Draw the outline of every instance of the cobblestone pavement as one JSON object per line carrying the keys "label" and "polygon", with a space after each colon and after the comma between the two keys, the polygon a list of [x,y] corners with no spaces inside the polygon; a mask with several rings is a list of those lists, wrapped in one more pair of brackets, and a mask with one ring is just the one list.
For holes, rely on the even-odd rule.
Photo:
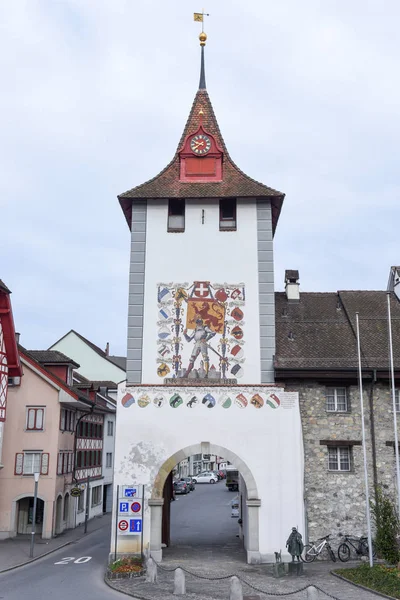
{"label": "cobblestone pavement", "polygon": [[[237,559],[210,557],[213,552],[209,548],[209,558],[207,558],[207,549],[202,550],[197,558],[189,557],[192,553],[188,547],[188,557],[183,558],[181,552],[179,560],[172,555],[164,560],[158,570],[158,584],[147,584],[143,578],[115,581],[110,584],[115,589],[139,599],[152,600],[177,600],[173,594],[174,574],[172,570],[179,566],[201,577],[186,575],[186,597],[195,600],[229,600],[229,576],[236,575],[248,584],[243,584],[243,592],[245,596],[259,596],[260,600],[271,598],[286,597],[290,600],[307,600],[307,592],[305,588],[313,584],[327,593],[320,592],[320,600],[326,600],[333,597],[339,600],[375,600],[382,597],[374,593],[365,591],[339,579],[330,574],[331,569],[340,568],[344,565],[335,565],[329,561],[319,561],[304,565],[304,575],[299,577],[286,576],[278,579],[272,577],[272,565],[248,565]],[[348,562],[345,567],[358,566],[359,562],[354,563]],[[269,593],[264,595],[259,589]],[[211,579],[224,577],[227,579]]]}

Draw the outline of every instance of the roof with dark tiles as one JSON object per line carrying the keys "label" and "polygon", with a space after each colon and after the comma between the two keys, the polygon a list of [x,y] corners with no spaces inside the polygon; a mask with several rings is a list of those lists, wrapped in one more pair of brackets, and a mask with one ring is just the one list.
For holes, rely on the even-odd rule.
{"label": "roof with dark tiles", "polygon": [[[186,199],[235,197],[246,198],[268,198],[271,202],[272,211],[273,231],[275,231],[284,198],[284,194],[253,179],[240,170],[230,157],[219,128],[209,96],[205,89],[199,89],[195,97],[192,108],[175,155],[172,160],[157,176],[142,184],[137,186],[118,196],[122,208],[129,226],[131,225],[132,202],[136,200],[168,198],[179,198]],[[194,182],[180,181],[179,176],[180,163],[179,152],[182,148],[185,140],[188,135],[196,132],[200,124],[199,117],[200,108],[203,112],[202,123],[204,130],[214,136],[218,144],[223,150],[223,179],[219,182]]]}
{"label": "roof with dark tiles", "polygon": [[[387,291],[340,291],[336,293],[313,293],[301,292],[299,302],[288,302],[284,292],[275,293],[276,311],[276,345],[275,366],[277,370],[325,369],[329,370],[358,369],[356,327],[356,312],[359,312],[360,334],[363,368],[380,369],[389,369],[388,341]],[[395,369],[400,369],[400,303],[392,292],[390,298]]]}
{"label": "roof with dark tiles", "polygon": [[80,365],[64,354],[59,351],[53,350],[28,350],[28,352],[34,359],[40,363],[45,364],[66,364],[74,366],[75,368],[79,368]]}

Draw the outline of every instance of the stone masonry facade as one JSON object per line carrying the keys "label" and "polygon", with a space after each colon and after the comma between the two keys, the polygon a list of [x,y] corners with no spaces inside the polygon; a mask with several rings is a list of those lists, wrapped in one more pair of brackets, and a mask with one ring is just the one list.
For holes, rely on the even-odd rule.
{"label": "stone masonry facade", "polygon": [[[299,392],[299,398],[303,432],[305,471],[305,506],[307,529],[305,538],[314,541],[321,536],[332,534],[334,543],[340,543],[339,533],[354,535],[366,535],[366,512],[360,400],[358,386],[341,384],[327,385],[309,381],[293,383],[290,388]],[[389,385],[377,384],[372,386],[369,382],[363,389],[364,402],[365,430],[370,498],[374,499],[375,484],[380,484],[395,498],[396,477],[395,462],[392,399]],[[330,445],[334,447],[338,445],[349,447],[350,453],[350,471],[328,470],[328,449]],[[328,387],[346,388],[348,407],[347,412],[327,412],[326,392]],[[375,451],[373,451],[372,432],[374,433]],[[371,419],[371,404],[373,408],[373,419]]]}

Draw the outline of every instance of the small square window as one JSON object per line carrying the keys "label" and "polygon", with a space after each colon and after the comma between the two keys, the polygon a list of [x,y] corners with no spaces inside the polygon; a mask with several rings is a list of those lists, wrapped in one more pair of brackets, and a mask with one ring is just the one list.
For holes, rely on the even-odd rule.
{"label": "small square window", "polygon": [[396,412],[400,412],[400,389],[396,389],[395,392],[395,402]]}
{"label": "small square window", "polygon": [[346,388],[327,388],[326,393],[326,410],[329,412],[348,412],[348,404]]}
{"label": "small square window", "polygon": [[113,436],[114,430],[114,425],[113,421],[108,421],[107,424],[107,435],[109,436]]}
{"label": "small square window", "polygon": [[168,232],[184,232],[185,228],[185,200],[174,199],[170,199],[168,205]]}
{"label": "small square window", "polygon": [[42,452],[24,452],[23,469],[23,475],[32,475],[35,473],[40,473],[41,469],[41,464]]}
{"label": "small square window", "polygon": [[237,226],[237,222],[236,215],[237,212],[236,199],[220,199],[220,222],[219,227],[220,231],[236,230]]}
{"label": "small square window", "polygon": [[43,431],[44,425],[44,408],[32,407],[27,407],[27,419],[26,430],[32,430]]}
{"label": "small square window", "polygon": [[112,453],[106,453],[106,468],[111,468],[112,466]]}
{"label": "small square window", "polygon": [[328,447],[328,469],[331,471],[350,471],[350,447],[346,446],[341,447]]}

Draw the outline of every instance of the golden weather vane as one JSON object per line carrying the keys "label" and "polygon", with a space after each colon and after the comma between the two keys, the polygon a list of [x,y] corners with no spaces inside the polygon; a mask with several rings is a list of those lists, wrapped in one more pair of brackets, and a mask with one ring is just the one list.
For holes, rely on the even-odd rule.
{"label": "golden weather vane", "polygon": [[194,21],[203,23],[202,24],[202,33],[204,33],[204,16],[209,16],[209,14],[204,12],[204,8],[203,7],[202,13],[194,13]]}

